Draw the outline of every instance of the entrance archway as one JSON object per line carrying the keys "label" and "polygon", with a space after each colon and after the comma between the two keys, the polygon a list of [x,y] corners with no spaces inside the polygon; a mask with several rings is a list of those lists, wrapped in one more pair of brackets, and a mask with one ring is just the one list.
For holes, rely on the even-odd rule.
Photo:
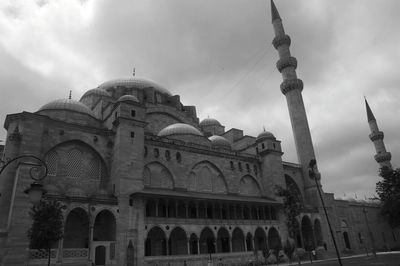
{"label": "entrance archway", "polygon": [[98,265],[106,265],[106,247],[102,245],[98,246],[97,246],[95,250],[95,264]]}

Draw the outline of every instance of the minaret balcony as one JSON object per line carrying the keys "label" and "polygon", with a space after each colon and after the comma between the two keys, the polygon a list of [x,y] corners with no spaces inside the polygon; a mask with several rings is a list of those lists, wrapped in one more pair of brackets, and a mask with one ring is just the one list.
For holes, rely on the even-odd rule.
{"label": "minaret balcony", "polygon": [[284,95],[290,91],[298,89],[298,90],[302,91],[303,87],[303,83],[302,80],[298,79],[287,79],[282,82],[280,86],[281,90]]}
{"label": "minaret balcony", "polygon": [[279,35],[274,38],[272,43],[276,50],[279,46],[280,46],[284,44],[288,45],[289,47],[291,43],[291,40],[289,36],[285,34],[286,35]]}
{"label": "minaret balcony", "polygon": [[277,61],[276,66],[280,73],[282,70],[288,67],[293,67],[295,70],[297,67],[297,59],[294,57],[289,57],[287,58],[281,58],[281,59]]}
{"label": "minaret balcony", "polygon": [[372,140],[370,141],[382,140],[384,137],[384,133],[381,131],[377,131],[379,132],[372,132],[369,136],[369,138]]}
{"label": "minaret balcony", "polygon": [[374,157],[377,162],[379,163],[387,161],[390,161],[391,159],[391,153],[389,152],[383,152],[385,153],[380,153],[375,155]]}

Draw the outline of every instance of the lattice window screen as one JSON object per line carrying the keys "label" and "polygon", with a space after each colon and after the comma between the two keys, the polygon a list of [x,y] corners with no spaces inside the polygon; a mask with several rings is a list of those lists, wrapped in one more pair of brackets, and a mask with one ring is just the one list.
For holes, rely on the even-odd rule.
{"label": "lattice window screen", "polygon": [[80,151],[76,149],[72,149],[67,153],[66,164],[66,175],[70,177],[80,177],[82,172],[82,155]]}
{"label": "lattice window screen", "polygon": [[57,172],[59,158],[56,152],[55,151],[51,151],[47,154],[46,158],[46,162],[48,169],[48,176],[56,176]]}
{"label": "lattice window screen", "polygon": [[92,158],[89,162],[86,170],[86,174],[88,178],[95,179],[99,179],[101,175],[101,171],[100,162],[98,158]]}

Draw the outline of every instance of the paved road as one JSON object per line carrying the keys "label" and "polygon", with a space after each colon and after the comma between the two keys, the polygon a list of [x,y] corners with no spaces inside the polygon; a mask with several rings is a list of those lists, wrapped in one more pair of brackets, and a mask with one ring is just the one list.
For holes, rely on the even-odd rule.
{"label": "paved road", "polygon": [[[371,256],[356,257],[350,258],[342,258],[342,262],[343,266],[400,266],[400,253],[380,253],[376,258]],[[315,262],[311,264],[305,264],[308,266],[338,266],[339,264],[337,260],[330,260],[328,261],[323,261]],[[294,266],[295,264],[291,264]]]}

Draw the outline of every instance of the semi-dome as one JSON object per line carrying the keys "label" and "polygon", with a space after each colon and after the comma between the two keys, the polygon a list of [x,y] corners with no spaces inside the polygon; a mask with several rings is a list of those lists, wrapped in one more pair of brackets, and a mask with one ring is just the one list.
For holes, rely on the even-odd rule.
{"label": "semi-dome", "polygon": [[50,102],[41,107],[38,111],[38,112],[48,110],[65,110],[82,113],[95,117],[94,113],[84,104],[80,102],[70,99],[59,99]]}
{"label": "semi-dome", "polygon": [[122,96],[116,101],[121,102],[126,102],[124,101],[128,102],[130,101],[133,102],[139,102],[138,98],[136,96],[132,95],[124,95]]}
{"label": "semi-dome", "polygon": [[163,136],[178,135],[192,135],[203,136],[203,135],[199,130],[192,126],[188,124],[181,123],[178,123],[167,126],[158,133],[158,136],[165,137]]}
{"label": "semi-dome", "polygon": [[212,136],[208,138],[211,142],[213,146],[217,147],[221,147],[231,149],[231,145],[229,141],[225,138],[221,136],[215,135]]}
{"label": "semi-dome", "polygon": [[264,130],[263,132],[262,132],[258,135],[256,140],[259,141],[266,139],[271,139],[275,140],[276,139],[274,135],[270,132]]}
{"label": "semi-dome", "polygon": [[107,97],[111,96],[107,91],[99,88],[93,88],[95,89],[91,89],[85,92],[83,96],[82,95],[81,99],[92,95],[101,96],[109,96]]}
{"label": "semi-dome", "polygon": [[149,88],[153,88],[157,91],[163,94],[168,94],[166,95],[172,96],[172,94],[165,88],[158,84],[153,81],[146,79],[137,77],[133,77],[131,78],[124,78],[107,81],[98,86],[98,88],[104,90],[108,91],[118,87],[134,88],[142,90]]}
{"label": "semi-dome", "polygon": [[207,118],[203,119],[200,123],[200,126],[221,126],[220,122],[213,118]]}

